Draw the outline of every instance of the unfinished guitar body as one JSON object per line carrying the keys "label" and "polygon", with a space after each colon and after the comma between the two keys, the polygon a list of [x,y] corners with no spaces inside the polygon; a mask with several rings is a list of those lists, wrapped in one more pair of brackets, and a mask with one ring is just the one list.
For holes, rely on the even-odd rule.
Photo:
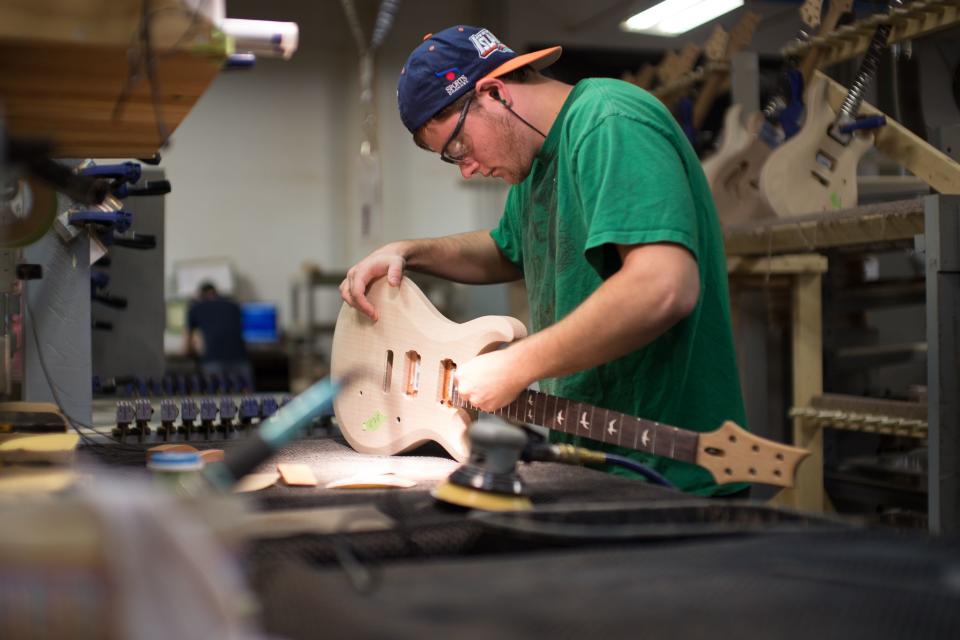
{"label": "unfinished guitar body", "polygon": [[702,161],[701,165],[708,182],[712,183],[717,171],[729,158],[738,153],[750,143],[750,132],[741,123],[740,118],[742,114],[742,104],[732,104],[725,112],[721,139],[720,144],[715,153],[707,157]]}
{"label": "unfinished guitar body", "polygon": [[856,133],[845,146],[827,134],[836,114],[827,101],[825,79],[817,77],[810,86],[806,96],[807,113],[802,130],[775,150],[763,166],[760,176],[760,187],[767,201],[778,216],[784,217],[849,208],[857,205],[857,167],[861,158],[873,144],[873,134]]}
{"label": "unfinished guitar body", "polygon": [[759,174],[771,151],[771,147],[760,137],[759,132],[763,125],[763,115],[756,112],[747,129],[737,122],[735,126],[741,130],[741,144],[716,161],[708,175],[708,179],[721,223],[726,226],[764,218],[770,218],[775,216],[760,190],[759,185]]}
{"label": "unfinished guitar body", "polygon": [[332,348],[331,373],[335,379],[351,374],[351,384],[334,402],[335,413],[344,436],[354,449],[363,453],[390,455],[408,450],[428,441],[438,442],[455,460],[464,461],[469,453],[466,431],[473,418],[467,410],[450,405],[456,368],[476,356],[526,335],[526,329],[520,321],[506,316],[485,316],[460,325],[442,316],[417,286],[405,277],[398,287],[389,286],[384,277],[371,284],[367,297],[381,315],[376,323],[354,308],[344,304],[337,319]]}

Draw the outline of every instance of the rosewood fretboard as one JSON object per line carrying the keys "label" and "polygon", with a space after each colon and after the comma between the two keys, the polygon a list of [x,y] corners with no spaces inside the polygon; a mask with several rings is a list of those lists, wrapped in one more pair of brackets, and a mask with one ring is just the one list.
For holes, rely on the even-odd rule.
{"label": "rosewood fretboard", "polygon": [[[600,442],[624,447],[684,462],[696,463],[699,434],[694,432],[583,403],[569,400],[537,391],[524,390],[516,400],[492,413],[510,420],[534,424]],[[458,392],[453,390],[452,405],[475,411],[480,410],[461,398]]]}

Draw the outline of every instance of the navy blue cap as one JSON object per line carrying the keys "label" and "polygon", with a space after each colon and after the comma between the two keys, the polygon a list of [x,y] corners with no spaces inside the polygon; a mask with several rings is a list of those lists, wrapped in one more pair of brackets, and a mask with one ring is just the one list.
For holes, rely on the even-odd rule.
{"label": "navy blue cap", "polygon": [[537,70],[547,67],[558,59],[562,50],[559,46],[519,55],[502,43],[488,29],[462,25],[449,28],[435,34],[428,34],[420,45],[412,52],[402,70],[398,82],[398,105],[402,121],[409,131],[415,132],[437,113],[473,88],[479,80],[489,77],[498,77],[528,64]]}

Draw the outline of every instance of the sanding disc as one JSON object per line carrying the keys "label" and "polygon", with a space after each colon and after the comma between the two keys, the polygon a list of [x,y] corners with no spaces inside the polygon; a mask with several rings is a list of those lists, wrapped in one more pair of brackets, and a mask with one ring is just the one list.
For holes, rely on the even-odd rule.
{"label": "sanding disc", "polygon": [[57,198],[55,192],[44,184],[33,178],[16,178],[0,186],[0,247],[5,248],[23,247],[40,239],[52,225],[57,215]]}
{"label": "sanding disc", "polygon": [[532,503],[528,497],[521,495],[511,495],[480,490],[466,487],[445,481],[432,490],[431,495],[436,499],[451,504],[468,508],[489,511],[525,511],[533,508]]}

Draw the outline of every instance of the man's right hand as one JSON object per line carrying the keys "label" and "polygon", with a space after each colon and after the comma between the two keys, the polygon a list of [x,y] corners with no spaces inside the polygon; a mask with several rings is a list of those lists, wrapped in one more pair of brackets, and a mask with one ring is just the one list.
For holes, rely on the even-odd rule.
{"label": "man's right hand", "polygon": [[406,260],[400,247],[396,244],[389,244],[375,251],[348,270],[346,277],[340,285],[341,296],[346,303],[362,312],[374,321],[378,321],[378,312],[366,297],[366,292],[374,280],[386,276],[391,286],[399,286],[402,278]]}

